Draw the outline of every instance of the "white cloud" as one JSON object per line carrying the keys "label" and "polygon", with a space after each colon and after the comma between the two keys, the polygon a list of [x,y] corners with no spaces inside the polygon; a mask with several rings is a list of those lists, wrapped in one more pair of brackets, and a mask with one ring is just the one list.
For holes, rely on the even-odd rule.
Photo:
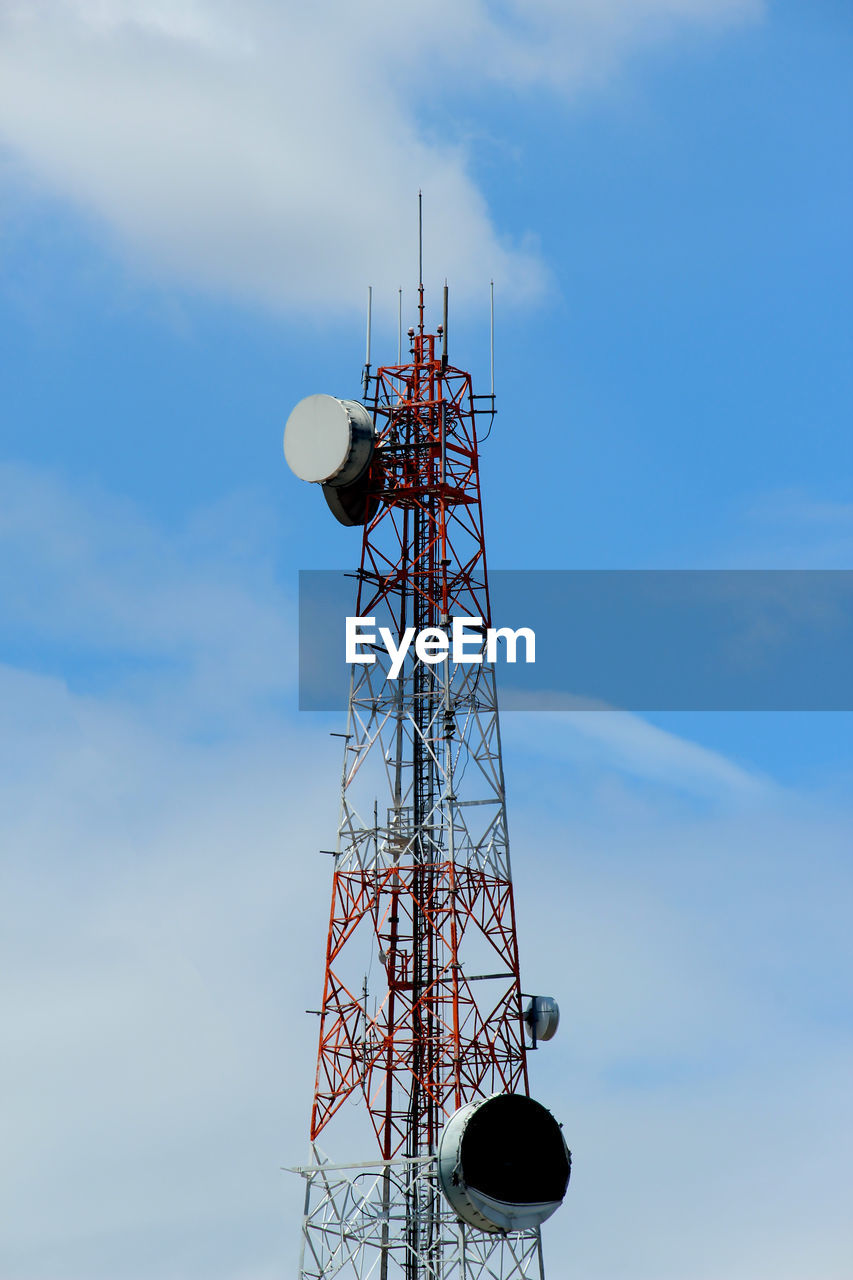
{"label": "white cloud", "polygon": [[[282,1213],[298,1214],[299,1189],[280,1174],[279,1166],[304,1154],[315,1027],[302,1010],[315,1002],[322,967],[325,863],[315,852],[333,824],[333,749],[327,776],[314,781],[299,769],[299,756],[311,748],[321,760],[329,749],[310,728],[295,740],[256,731],[248,743],[194,743],[152,724],[150,714],[70,693],[56,680],[0,669],[3,783],[0,787],[0,843],[4,866],[2,1001],[9,1039],[1,1070],[3,1094],[14,1101],[5,1123],[3,1193],[7,1213],[0,1239],[0,1270],[5,1276],[104,1277],[240,1276],[251,1262],[273,1264]],[[296,1232],[287,1256],[296,1257]]]}
{"label": "white cloud", "polygon": [[310,6],[254,0],[173,0],[169,4],[138,0],[9,0],[0,7],[0,139],[28,172],[86,214],[93,214],[132,253],[166,276],[279,307],[318,312],[360,306],[367,281],[388,299],[413,276],[415,191],[424,190],[435,279],[449,275],[459,300],[481,295],[491,276],[504,296],[523,301],[540,295],[548,274],[532,242],[512,242],[496,227],[461,139],[435,136],[423,121],[424,108],[437,96],[450,102],[456,85],[477,96],[505,87],[569,94],[611,75],[636,50],[685,30],[715,28],[761,16],[760,0],[625,0],[488,4],[481,0],[438,0],[426,21],[418,9],[384,0],[355,5],[336,0]]}
{"label": "white cloud", "polygon": [[[230,546],[231,518],[210,513],[177,536],[153,528],[130,507],[93,493],[76,502],[58,481],[15,468],[0,489],[1,561],[31,579],[5,615],[38,645],[59,638],[63,664],[80,685],[72,639],[89,663],[184,654],[184,674],[155,669],[142,687],[104,679],[88,694],[22,666],[0,668],[0,851],[4,865],[0,942],[6,1039],[0,1087],[13,1104],[7,1127],[0,1274],[22,1280],[260,1280],[294,1267],[302,1187],[278,1168],[304,1159],[316,1026],[301,1010],[317,1006],[327,920],[328,864],[315,853],[333,838],[340,748],[321,722],[269,708],[275,641],[291,624],[255,542]],[[849,1184],[849,1049],[845,1009],[849,968],[849,824],[827,804],[768,785],[726,759],[624,715],[584,715],[504,719],[524,988],[552,991],[563,1004],[561,1033],[531,1062],[532,1089],[564,1119],[577,1164],[566,1206],[545,1231],[548,1274],[636,1280],[842,1280],[850,1232],[838,1189]],[[211,685],[199,690],[194,676],[209,664],[234,674],[245,714],[229,709],[218,734],[197,733]],[[255,674],[240,631],[220,621],[231,608],[243,609],[266,638]],[[722,802],[685,808],[683,791]],[[163,579],[177,586],[163,606]]]}
{"label": "white cloud", "polygon": [[520,745],[529,753],[545,757],[554,762],[578,765],[594,761],[595,766],[697,795],[721,798],[754,797],[771,784],[717,752],[662,729],[631,713],[613,710],[592,710],[577,712],[548,712],[512,713],[505,718],[504,739],[512,746]]}
{"label": "white cloud", "polygon": [[56,477],[11,463],[0,467],[0,592],[5,646],[19,654],[18,665],[0,666],[0,847],[4,884],[0,929],[3,1010],[11,1038],[0,1085],[15,1102],[6,1124],[3,1197],[9,1214],[0,1237],[0,1273],[63,1280],[202,1276],[259,1280],[296,1255],[296,1236],[278,1252],[284,1216],[298,1217],[301,1188],[279,1168],[305,1154],[315,1026],[303,1011],[316,1002],[322,967],[327,866],[316,852],[333,838],[338,749],[319,724],[303,723],[297,736],[278,703],[293,682],[291,610],[271,571],[272,521],[247,494],[197,514],[176,532],[152,525],[133,505],[93,489],[74,492]]}
{"label": "white cloud", "polygon": [[528,988],[558,996],[562,1014],[558,1036],[531,1063],[533,1091],[556,1109],[574,1153],[574,1176],[566,1206],[545,1229],[546,1259],[598,1280],[764,1280],[843,1279],[851,1246],[849,1218],[839,1189],[851,1179],[851,1050],[849,1034],[849,818],[778,792],[734,813],[687,817],[663,790],[641,800],[598,784],[594,768],[579,781],[567,773],[564,792],[546,800],[550,787],[516,788],[514,835],[519,930]]}
{"label": "white cloud", "polygon": [[[164,709],[188,706],[188,691],[193,690],[195,714],[238,714],[245,704],[293,688],[294,668],[281,657],[296,651],[296,635],[283,592],[275,585],[272,553],[279,533],[251,494],[237,495],[214,508],[196,514],[180,532],[169,533],[150,524],[131,503],[82,486],[76,493],[56,478],[21,464],[0,463],[0,589],[7,632],[45,652],[60,651],[73,661],[87,654],[104,674],[113,664],[128,693],[153,676],[152,690],[169,690]],[[178,704],[172,697],[176,681],[183,692]]]}
{"label": "white cloud", "polygon": [[790,488],[763,494],[749,505],[741,517],[746,530],[744,541],[750,545],[748,551],[737,550],[738,559],[743,563],[760,564],[762,568],[777,565],[787,568],[848,569],[853,561],[853,503],[820,499],[806,491]]}

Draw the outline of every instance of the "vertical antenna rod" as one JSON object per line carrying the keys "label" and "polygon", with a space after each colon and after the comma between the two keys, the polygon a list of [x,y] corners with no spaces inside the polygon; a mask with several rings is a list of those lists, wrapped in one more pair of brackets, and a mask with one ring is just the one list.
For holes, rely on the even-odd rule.
{"label": "vertical antenna rod", "polygon": [[424,297],[423,274],[423,216],[422,193],[419,189],[418,198],[418,240],[419,262],[418,276],[419,284],[419,333],[423,337],[424,329]]}
{"label": "vertical antenna rod", "polygon": [[446,371],[448,363],[448,286],[446,280],[443,291],[443,318],[442,341],[442,371]]}
{"label": "vertical antenna rod", "polygon": [[398,345],[397,362],[399,366],[402,362],[402,287],[398,291]]}
{"label": "vertical antenna rod", "polygon": [[363,376],[363,391],[366,398],[367,395],[369,382],[371,362],[371,336],[372,314],[372,286],[368,286],[368,293],[367,318],[366,343],[366,357]]}
{"label": "vertical antenna rod", "polygon": [[494,281],[490,281],[490,384],[491,382],[490,390],[494,405],[495,384],[494,343]]}

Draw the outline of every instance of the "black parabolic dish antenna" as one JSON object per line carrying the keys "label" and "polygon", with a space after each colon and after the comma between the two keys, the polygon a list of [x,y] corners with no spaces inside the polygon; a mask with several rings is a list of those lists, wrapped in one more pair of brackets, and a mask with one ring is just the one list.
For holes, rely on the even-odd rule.
{"label": "black parabolic dish antenna", "polygon": [[441,1135],[438,1154],[439,1178],[447,1199],[462,1220],[484,1231],[518,1230],[538,1226],[556,1211],[565,1196],[570,1176],[571,1158],[559,1124],[544,1106],[522,1094],[498,1094],[465,1105],[451,1117]]}

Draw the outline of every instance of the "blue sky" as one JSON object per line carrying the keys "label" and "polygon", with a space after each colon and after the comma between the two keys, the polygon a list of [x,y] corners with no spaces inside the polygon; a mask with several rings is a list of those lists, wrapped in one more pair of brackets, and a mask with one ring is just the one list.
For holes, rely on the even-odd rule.
{"label": "blue sky", "polygon": [[[431,5],[429,25],[411,7],[212,0],[0,2],[0,345],[3,367],[0,467],[0,839],[4,866],[5,1095],[12,1103],[0,1272],[11,1280],[262,1280],[293,1271],[301,1189],[278,1168],[304,1158],[317,1007],[328,896],[325,859],[337,815],[338,721],[295,711],[296,574],[300,568],[347,567],[358,542],[284,466],[280,436],[289,408],[307,393],[357,394],[367,284],[376,292],[375,356],[395,358],[397,287],[413,317],[417,187],[424,188],[428,302],[449,278],[452,357],[487,387],[488,280],[496,279],[498,421],[482,455],[487,538],[494,568],[849,568],[853,546],[851,428],[853,24],[847,5],[723,0],[538,0]],[[506,765],[525,983],[561,1000],[562,1031],[534,1062],[534,1091],[564,1119],[576,1160],[570,1199],[545,1232],[549,1274],[611,1280],[842,1280],[853,1251],[843,1192],[851,1177],[850,911],[851,721],[846,714],[507,715]]]}

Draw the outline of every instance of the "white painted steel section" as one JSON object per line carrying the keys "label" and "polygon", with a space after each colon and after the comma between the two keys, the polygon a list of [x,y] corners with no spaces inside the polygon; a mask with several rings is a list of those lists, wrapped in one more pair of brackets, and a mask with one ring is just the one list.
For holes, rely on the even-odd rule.
{"label": "white painted steel section", "polygon": [[435,1280],[545,1280],[539,1229],[488,1233],[470,1228],[437,1192],[436,1159],[388,1162],[384,1168],[368,1161],[357,1171],[327,1162],[321,1149],[314,1145],[311,1164],[300,1171],[306,1182],[306,1192],[299,1280],[381,1280],[403,1280],[413,1262],[406,1234],[406,1201],[418,1204],[425,1235],[419,1260],[423,1276]]}

